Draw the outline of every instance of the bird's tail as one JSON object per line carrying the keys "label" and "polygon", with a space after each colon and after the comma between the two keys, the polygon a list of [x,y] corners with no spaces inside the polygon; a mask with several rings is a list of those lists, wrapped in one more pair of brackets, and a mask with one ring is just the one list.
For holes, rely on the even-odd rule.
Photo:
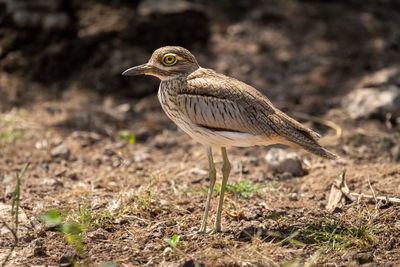
{"label": "bird's tail", "polygon": [[279,116],[285,126],[280,129],[282,131],[281,134],[285,139],[283,143],[292,146],[298,147],[310,152],[321,157],[329,159],[336,159],[337,157],[336,155],[321,146],[318,142],[319,134],[304,126],[290,117],[283,113],[280,113]]}
{"label": "bird's tail", "polygon": [[329,159],[337,159],[337,156],[323,147],[317,143],[313,144],[305,143],[298,144],[294,142],[293,142],[295,146],[297,146],[301,148],[318,156],[323,157]]}

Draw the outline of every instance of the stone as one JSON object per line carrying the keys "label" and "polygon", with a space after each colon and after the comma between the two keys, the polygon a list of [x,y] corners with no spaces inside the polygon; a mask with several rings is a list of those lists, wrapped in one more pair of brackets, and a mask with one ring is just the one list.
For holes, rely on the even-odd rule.
{"label": "stone", "polygon": [[302,162],[300,158],[296,153],[292,152],[288,153],[285,149],[271,148],[267,153],[265,157],[267,164],[268,168],[275,173],[283,173],[287,172],[295,176],[301,176],[305,174]]}
{"label": "stone", "polygon": [[400,144],[398,144],[392,147],[390,152],[393,159],[393,160],[398,161],[400,161]]}
{"label": "stone", "polygon": [[78,140],[88,144],[91,145],[102,140],[102,136],[95,132],[81,131],[75,131],[70,135],[72,139]]}
{"label": "stone", "polygon": [[108,146],[104,148],[103,155],[111,157],[112,156],[116,154],[115,151],[110,147],[112,146]]}
{"label": "stone", "polygon": [[6,1],[7,9],[8,13],[10,14],[14,22],[17,26],[22,27],[31,28],[40,27],[45,30],[64,30],[69,26],[71,22],[69,14],[63,10],[63,0],[39,0],[35,1],[25,0],[14,0],[12,1]]}
{"label": "stone", "polygon": [[354,255],[353,255],[352,259],[358,261],[359,264],[363,264],[373,262],[374,257],[372,253],[370,252],[366,252],[362,253],[358,253]]}
{"label": "stone", "polygon": [[201,263],[194,262],[194,260],[192,259],[190,259],[179,265],[181,267],[204,267],[205,265]]}
{"label": "stone", "polygon": [[66,251],[61,257],[59,260],[59,266],[67,267],[68,266],[73,266],[75,261],[77,257],[77,254],[73,251]]}
{"label": "stone", "polygon": [[383,89],[375,88],[360,88],[352,91],[344,98],[342,102],[342,106],[347,110],[349,114],[352,119],[364,118],[365,119],[373,117],[378,117],[384,119],[386,118],[387,114],[391,114],[394,118],[400,117],[400,87],[393,85],[389,85],[382,88]]}
{"label": "stone", "polygon": [[292,201],[298,201],[299,200],[298,195],[297,193],[293,193],[289,194],[289,200]]}
{"label": "stone", "polygon": [[152,14],[174,14],[181,13],[188,10],[196,9],[196,5],[190,2],[181,0],[145,0],[140,2],[138,6],[138,14],[141,16],[148,16]]}
{"label": "stone", "polygon": [[53,158],[58,158],[66,160],[68,160],[68,159],[70,155],[70,149],[65,144],[61,143],[61,144],[57,146],[52,149],[51,149],[50,153]]}

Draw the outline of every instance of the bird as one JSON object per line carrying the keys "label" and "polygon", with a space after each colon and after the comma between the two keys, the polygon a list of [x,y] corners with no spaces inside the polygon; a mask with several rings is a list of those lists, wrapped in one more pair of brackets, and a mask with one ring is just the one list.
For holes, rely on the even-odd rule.
{"label": "bird", "polygon": [[234,78],[218,73],[214,70],[200,67],[196,59],[190,51],[180,46],[164,46],[154,51],[147,63],[127,69],[121,74],[126,76],[147,75],[155,76],[161,80],[157,95],[162,108],[166,114],[175,124],[196,141],[205,146],[208,160],[210,185],[208,191],[204,213],[199,233],[207,233],[207,221],[213,190],[216,180],[216,170],[212,153],[212,149],[221,149],[223,162],[222,167],[222,181],[214,227],[210,232],[221,232],[221,219],[225,190],[231,169],[231,165],[228,158],[226,148],[233,147],[267,146],[274,144],[281,144],[303,149],[321,157],[334,160],[337,156],[321,146],[318,142],[320,135],[312,130],[304,126],[275,107],[267,97],[253,87]]}

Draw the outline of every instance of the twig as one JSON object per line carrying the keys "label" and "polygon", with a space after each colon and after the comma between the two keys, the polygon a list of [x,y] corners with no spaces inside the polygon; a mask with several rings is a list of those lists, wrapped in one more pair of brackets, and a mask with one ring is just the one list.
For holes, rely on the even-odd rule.
{"label": "twig", "polygon": [[399,198],[383,196],[378,196],[374,197],[373,195],[369,195],[356,193],[352,193],[348,194],[351,195],[353,197],[359,198],[376,199],[377,202],[377,200],[386,201],[388,203],[400,203],[400,199]]}
{"label": "twig", "polygon": [[344,197],[351,201],[359,203],[363,198],[375,201],[376,208],[379,208],[380,204],[386,205],[388,203],[400,203],[400,198],[383,196],[377,196],[372,186],[370,181],[370,177],[368,177],[368,184],[373,195],[355,193],[351,193],[347,185],[345,179],[346,171],[345,168],[340,176],[340,180],[335,181],[331,186],[331,190],[329,196],[328,204],[326,205],[326,209],[332,212],[338,206],[340,202],[344,201]]}
{"label": "twig", "polygon": [[375,200],[375,204],[379,204],[378,203],[375,193],[374,189],[373,189],[370,181],[370,177],[368,175],[368,184],[371,190],[374,200]]}
{"label": "twig", "polygon": [[383,196],[376,196],[375,192],[370,182],[370,178],[368,176],[368,183],[371,190],[372,191],[372,195],[363,194],[357,193],[350,193],[348,188],[345,182],[345,170],[344,170],[341,176],[342,180],[340,190],[341,188],[341,191],[349,200],[354,201],[361,198],[374,199],[375,203],[378,203],[378,201],[386,201],[386,203],[400,203],[400,198],[391,197]]}
{"label": "twig", "polygon": [[291,112],[291,114],[295,117],[302,119],[308,120],[319,123],[335,130],[335,135],[332,137],[334,141],[335,140],[339,139],[342,135],[342,128],[337,124],[331,121],[324,119],[323,119],[310,115],[300,112]]}
{"label": "twig", "polygon": [[344,201],[344,196],[348,196],[349,190],[345,181],[346,169],[343,169],[342,173],[340,176],[340,180],[335,181],[332,185],[331,188],[327,205],[326,204],[326,209],[331,212],[333,212],[338,205],[343,201]]}

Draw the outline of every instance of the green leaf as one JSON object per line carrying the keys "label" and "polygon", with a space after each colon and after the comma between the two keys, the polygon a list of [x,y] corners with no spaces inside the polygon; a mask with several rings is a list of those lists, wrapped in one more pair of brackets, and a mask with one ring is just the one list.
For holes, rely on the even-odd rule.
{"label": "green leaf", "polygon": [[172,242],[175,246],[179,241],[179,239],[180,237],[176,234],[175,233],[172,237]]}
{"label": "green leaf", "polygon": [[129,131],[122,131],[120,132],[119,133],[119,138],[121,141],[125,141],[129,143],[130,144],[134,144],[136,140],[135,135]]}
{"label": "green leaf", "polygon": [[56,226],[61,224],[63,220],[59,213],[54,209],[52,209],[47,212],[47,213],[41,215],[40,218],[43,222],[44,221],[47,226],[51,227]]}
{"label": "green leaf", "polygon": [[136,140],[134,135],[131,135],[129,138],[129,142],[128,140],[129,144],[134,144]]}
{"label": "green leaf", "polygon": [[83,229],[81,224],[72,222],[73,223],[67,223],[62,225],[61,230],[64,233],[72,235],[78,235],[83,232]]}

